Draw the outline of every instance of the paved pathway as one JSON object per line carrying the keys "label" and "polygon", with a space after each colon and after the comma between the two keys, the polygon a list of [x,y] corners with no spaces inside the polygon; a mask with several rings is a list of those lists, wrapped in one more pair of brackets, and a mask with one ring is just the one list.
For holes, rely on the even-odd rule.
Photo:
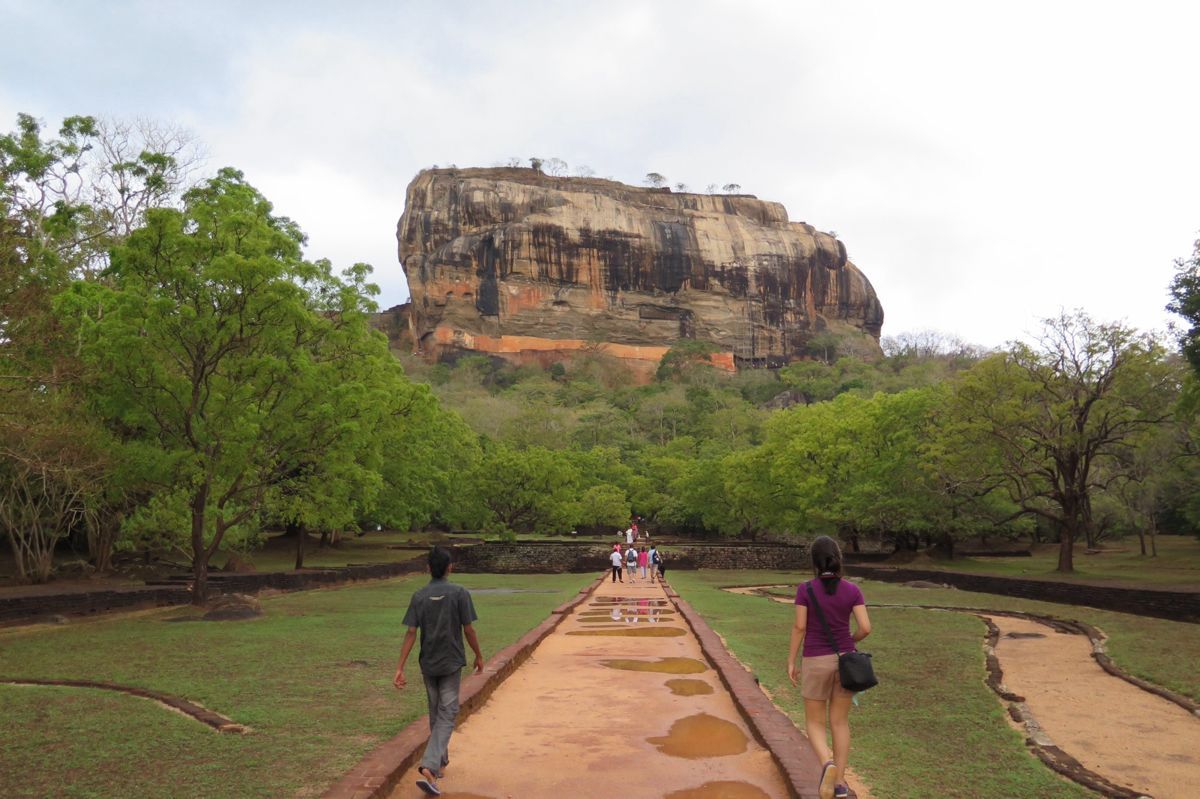
{"label": "paved pathway", "polygon": [[[698,642],[675,612],[659,584],[604,582],[588,601],[580,605],[491,696],[484,707],[461,723],[450,742],[451,763],[441,784],[446,799],[560,799],[564,797],[621,797],[627,799],[762,799],[788,796],[787,788],[769,753],[755,742],[715,672],[705,662]],[[403,777],[392,799],[420,797],[415,769]],[[488,619],[479,619],[478,628],[486,647]],[[675,672],[637,670],[654,667],[671,669]]]}

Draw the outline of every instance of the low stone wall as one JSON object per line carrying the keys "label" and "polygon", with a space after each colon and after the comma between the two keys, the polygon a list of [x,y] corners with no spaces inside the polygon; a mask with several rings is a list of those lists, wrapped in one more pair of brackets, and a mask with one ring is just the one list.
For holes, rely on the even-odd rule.
{"label": "low stone wall", "polygon": [[[185,605],[193,601],[188,578],[180,577],[144,586],[46,595],[0,597],[0,627],[48,621],[54,616],[77,617],[116,611],[162,606]],[[212,572],[208,578],[211,595],[225,593],[254,593],[266,589],[294,591],[358,581],[392,577],[425,571],[426,565],[424,557],[409,561],[380,564],[367,564],[300,572],[230,573]]]}
{"label": "low stone wall", "polygon": [[1059,603],[1077,605],[1185,622],[1200,623],[1200,592],[1188,592],[1130,588],[1014,578],[944,571],[846,564],[850,575],[891,582],[904,582],[918,580],[949,584],[959,589]]}
{"label": "low stone wall", "polygon": [[[585,573],[602,571],[608,569],[612,543],[517,542],[513,543],[488,543],[454,549],[456,571],[470,573]],[[808,549],[805,545],[744,544],[694,544],[664,545],[663,552],[668,570],[723,569],[751,569],[792,570],[809,568]]]}

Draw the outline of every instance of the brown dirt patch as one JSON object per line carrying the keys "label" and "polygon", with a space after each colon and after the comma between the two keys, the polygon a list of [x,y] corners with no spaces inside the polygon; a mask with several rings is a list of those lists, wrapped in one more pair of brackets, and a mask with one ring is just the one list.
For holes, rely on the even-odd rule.
{"label": "brown dirt patch", "polygon": [[1079,761],[1084,767],[1119,785],[1163,799],[1185,799],[1196,795],[1195,781],[1200,773],[1200,720],[1184,709],[1105,672],[1092,657],[1092,645],[1086,636],[1055,632],[1040,623],[994,615],[990,617],[1001,633],[994,650],[1001,663],[1006,689],[1025,698],[1025,704],[1052,743]]}

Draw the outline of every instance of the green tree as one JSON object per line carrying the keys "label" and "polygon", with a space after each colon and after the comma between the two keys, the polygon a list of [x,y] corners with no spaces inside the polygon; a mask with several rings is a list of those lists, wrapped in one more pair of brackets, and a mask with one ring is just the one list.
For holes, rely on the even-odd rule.
{"label": "green tree", "polygon": [[1060,543],[1059,571],[1073,571],[1073,546],[1078,537],[1090,535],[1093,491],[1102,489],[1100,464],[1125,450],[1144,429],[1168,421],[1177,389],[1175,373],[1167,365],[1162,348],[1153,339],[1121,325],[1096,323],[1080,311],[1046,321],[1036,346],[1015,343],[1009,352],[984,360],[962,376],[955,388],[951,411],[961,424],[965,452],[991,452],[995,455],[964,461],[973,482],[983,490],[1003,490],[1017,507],[1016,513],[1039,516],[1058,529]]}
{"label": "green tree", "polygon": [[477,467],[468,477],[468,489],[473,495],[474,520],[485,530],[550,534],[563,531],[572,524],[577,511],[576,498],[579,476],[565,453],[536,447],[519,450],[503,444],[495,444],[486,448]]}
{"label": "green tree", "polygon": [[1179,338],[1184,356],[1192,366],[1193,370],[1200,374],[1200,239],[1195,243],[1192,257],[1176,261],[1176,273],[1169,287],[1171,301],[1167,307],[1170,311],[1183,317],[1187,324],[1187,329],[1182,331]]}
{"label": "green tree", "polygon": [[360,267],[347,283],[332,275],[328,262],[308,262],[301,257],[302,233],[291,220],[273,215],[270,203],[235,170],[222,169],[217,177],[185,194],[183,210],[158,209],[147,212],[145,225],[114,250],[107,285],[77,282],[59,305],[63,313],[75,320],[94,408],[113,428],[157,444],[165,454],[159,490],[145,513],[167,523],[183,518],[194,572],[196,602],[206,598],[209,560],[227,538],[251,532],[272,491],[293,477],[297,464],[319,462],[330,439],[313,433],[313,425],[332,419],[336,407],[327,401],[332,353],[326,347],[348,327],[367,330]]}

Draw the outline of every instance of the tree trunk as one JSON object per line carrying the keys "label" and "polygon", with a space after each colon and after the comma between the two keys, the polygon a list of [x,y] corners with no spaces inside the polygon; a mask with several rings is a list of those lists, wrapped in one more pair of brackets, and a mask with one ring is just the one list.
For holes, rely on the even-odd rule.
{"label": "tree trunk", "polygon": [[1157,523],[1155,514],[1151,513],[1149,516],[1149,527],[1151,546],[1151,556],[1157,558],[1157,553],[1156,537],[1157,533]]}
{"label": "tree trunk", "polygon": [[1135,527],[1139,539],[1140,547],[1140,553],[1143,557],[1147,555],[1146,538],[1146,533],[1142,526],[1135,521]]}
{"label": "tree trunk", "polygon": [[204,544],[204,531],[206,520],[206,509],[209,487],[206,483],[196,490],[191,505],[191,538],[193,558],[193,605],[203,605],[207,599],[208,591],[207,581],[208,575],[208,551]]}
{"label": "tree trunk", "polygon": [[1057,571],[1065,573],[1073,573],[1073,547],[1075,536],[1075,520],[1069,519],[1060,523],[1060,550]]}
{"label": "tree trunk", "polygon": [[294,569],[299,570],[303,568],[303,564],[305,552],[305,541],[307,534],[304,526],[294,521],[287,523],[284,534],[289,536],[294,535],[296,542],[295,555],[296,553]]}

